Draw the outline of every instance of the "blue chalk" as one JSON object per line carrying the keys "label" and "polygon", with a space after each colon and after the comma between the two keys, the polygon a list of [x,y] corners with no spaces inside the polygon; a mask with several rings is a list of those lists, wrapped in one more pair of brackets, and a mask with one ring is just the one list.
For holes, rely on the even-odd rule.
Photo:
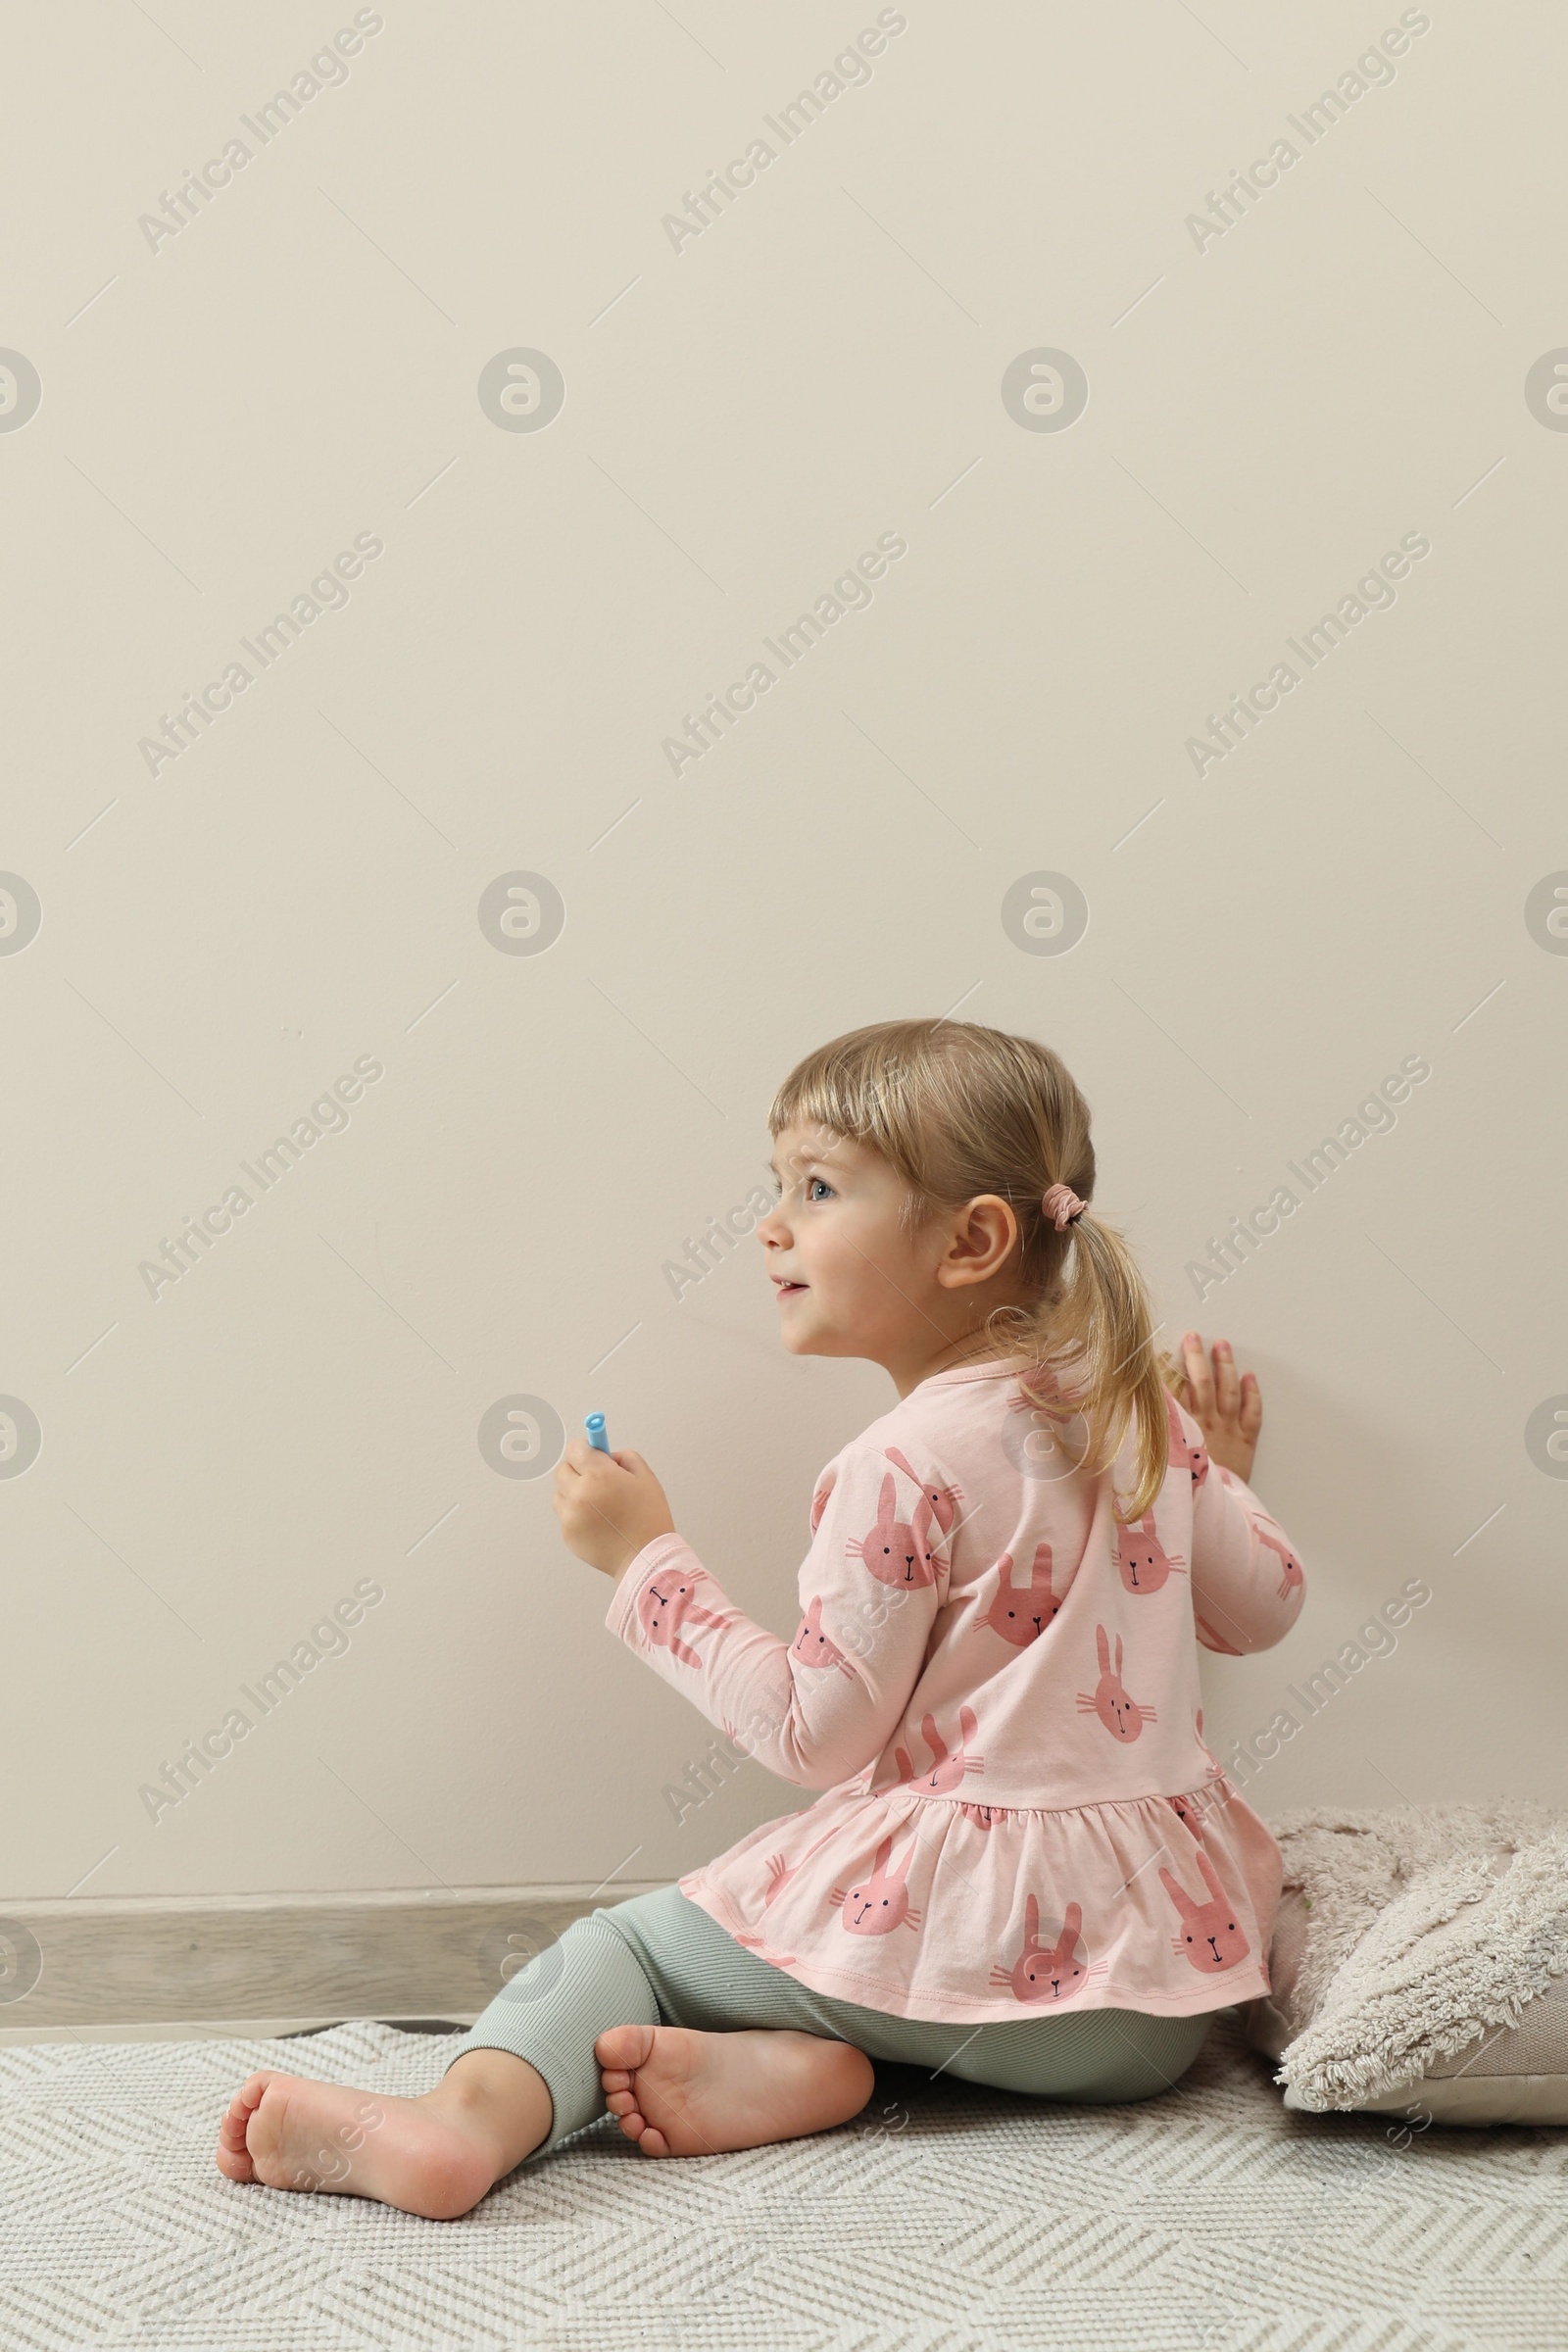
{"label": "blue chalk", "polygon": [[611,1450],[609,1444],[604,1413],[595,1412],[585,1416],[585,1424],[591,1445],[595,1449],[608,1454]]}

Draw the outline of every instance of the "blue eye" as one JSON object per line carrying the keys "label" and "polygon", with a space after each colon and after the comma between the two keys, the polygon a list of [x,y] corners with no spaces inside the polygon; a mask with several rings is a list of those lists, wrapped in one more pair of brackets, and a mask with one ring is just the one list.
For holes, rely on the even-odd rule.
{"label": "blue eye", "polygon": [[[807,1199],[811,1200],[826,1197],[833,1197],[832,1188],[820,1177],[811,1177],[807,1180]],[[819,1192],[813,1188],[820,1188]]]}

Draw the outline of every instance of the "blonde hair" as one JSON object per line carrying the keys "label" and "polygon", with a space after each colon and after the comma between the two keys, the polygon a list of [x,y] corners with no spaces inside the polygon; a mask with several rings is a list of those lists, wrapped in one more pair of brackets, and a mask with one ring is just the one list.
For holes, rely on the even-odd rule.
{"label": "blonde hair", "polygon": [[1057,1054],[1032,1039],[970,1023],[923,1019],[876,1023],[837,1038],[805,1057],[780,1086],[769,1114],[770,1131],[810,1123],[878,1151],[909,1188],[904,1215],[909,1224],[986,1192],[1005,1198],[1019,1220],[1018,1271],[1027,1303],[992,1309],[982,1328],[998,1355],[1019,1365],[1019,1383],[1030,1401],[1058,1421],[1082,1410],[1089,1429],[1086,1461],[1097,1471],[1114,1460],[1129,1422],[1137,1427],[1133,1489],[1116,1506],[1123,1519],[1136,1522],[1152,1506],[1168,1467],[1169,1434],[1165,1391],[1174,1367],[1154,1350],[1152,1306],[1124,1237],[1088,1208],[1060,1233],[1043,1210],[1044,1192],[1061,1182],[1088,1203],[1097,1177],[1089,1105]]}

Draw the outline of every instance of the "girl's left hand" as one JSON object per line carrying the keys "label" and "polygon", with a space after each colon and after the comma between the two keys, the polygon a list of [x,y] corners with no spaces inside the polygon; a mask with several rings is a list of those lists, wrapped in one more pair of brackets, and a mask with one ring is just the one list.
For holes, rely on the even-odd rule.
{"label": "girl's left hand", "polygon": [[1209,1457],[1250,1482],[1262,1417],[1262,1403],[1256,1376],[1250,1370],[1238,1377],[1230,1342],[1222,1338],[1214,1340],[1210,1358],[1205,1356],[1200,1335],[1191,1331],[1183,1335],[1183,1394],[1178,1390],[1178,1398],[1200,1424]]}
{"label": "girl's left hand", "polygon": [[554,1505],[566,1546],[577,1558],[617,1580],[632,1560],[655,1537],[675,1531],[664,1491],[641,1455],[631,1451],[601,1452],[579,1436],[569,1441],[554,1474]]}

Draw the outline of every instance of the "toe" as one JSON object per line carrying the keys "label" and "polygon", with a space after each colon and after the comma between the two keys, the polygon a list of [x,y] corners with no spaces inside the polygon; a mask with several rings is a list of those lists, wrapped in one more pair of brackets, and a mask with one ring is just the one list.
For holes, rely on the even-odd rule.
{"label": "toe", "polygon": [[602,2087],[607,2095],[627,2090],[631,2087],[632,2076],[626,2070],[605,2069],[601,2073]]}
{"label": "toe", "polygon": [[218,2170],[227,2178],[235,2181],[250,2182],[257,2179],[241,2127],[237,2133],[230,2118],[225,2117],[220,2126],[215,2160]]}
{"label": "toe", "polygon": [[630,2024],[609,2029],[598,2036],[595,2045],[595,2053],[602,2069],[631,2074],[647,2062],[653,2047],[655,2028],[646,2025]]}
{"label": "toe", "polygon": [[652,2127],[648,2127],[641,2134],[639,2144],[642,2154],[653,2157],[661,2157],[669,2154],[668,2145],[662,2132]]}
{"label": "toe", "polygon": [[247,2128],[272,2078],[271,2072],[262,2072],[249,2077],[232,2098],[220,2124],[219,2143],[214,2157],[218,2168],[227,2179],[243,2182],[253,2182],[258,2179],[247,2143]]}

